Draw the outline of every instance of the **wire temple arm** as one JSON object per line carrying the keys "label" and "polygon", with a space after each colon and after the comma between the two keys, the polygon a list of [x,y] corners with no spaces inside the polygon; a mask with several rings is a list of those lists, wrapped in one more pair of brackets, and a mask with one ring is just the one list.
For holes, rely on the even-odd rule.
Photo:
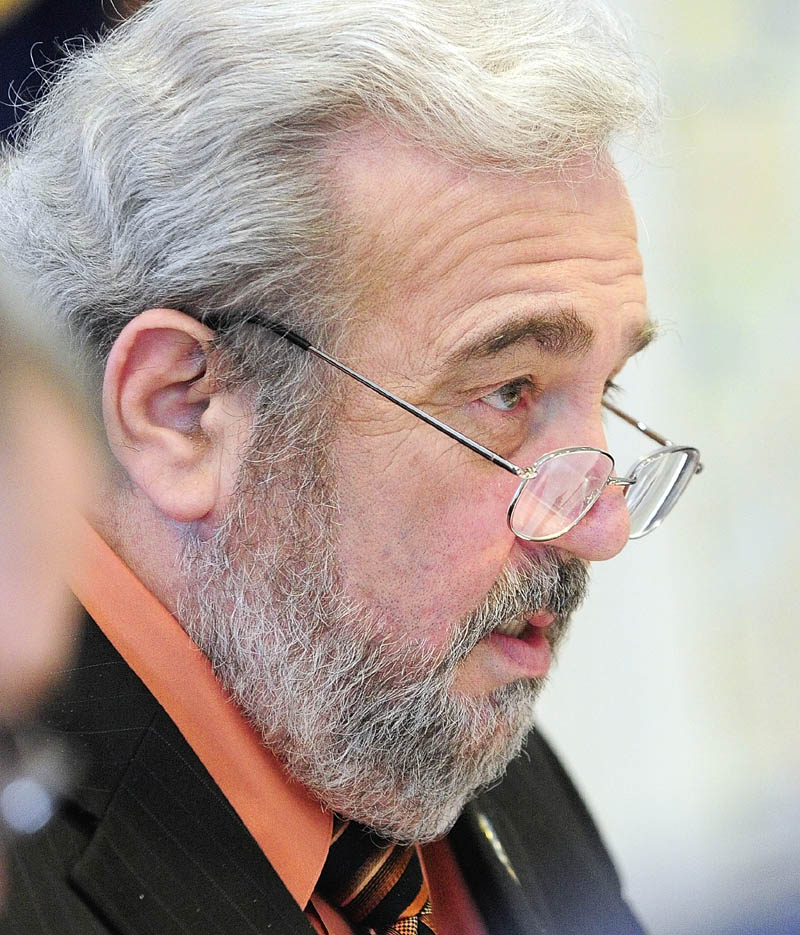
{"label": "wire temple arm", "polygon": [[357,381],[369,389],[413,415],[453,440],[462,444],[491,462],[517,476],[524,476],[524,469],[514,464],[490,449],[486,448],[430,414],[397,396],[313,345],[305,338],[279,322],[268,320],[257,315],[246,316],[235,322],[227,320],[225,316],[209,315],[203,317],[203,323],[215,329],[232,324],[252,324],[268,328],[276,335],[287,340],[302,350],[310,353],[326,362]]}
{"label": "wire temple arm", "polygon": [[[276,322],[263,322],[273,333],[287,340],[304,351],[316,351],[309,341],[294,331]],[[263,324],[259,320],[258,324]]]}
{"label": "wire temple arm", "polygon": [[252,325],[266,328],[278,336],[287,340],[304,351],[313,350],[311,343],[296,332],[277,321],[267,319],[258,314],[248,313],[242,313],[238,316],[234,313],[209,313],[201,316],[201,322],[213,330],[219,330],[235,326]]}
{"label": "wire temple arm", "polygon": [[[452,439],[462,444],[491,462],[518,476],[522,476],[524,470],[493,451],[469,438],[425,411],[406,401],[365,377],[311,344],[307,344],[304,349],[330,364],[368,388]],[[304,346],[292,338],[300,337],[290,332],[282,335],[299,347]]]}
{"label": "wire temple arm", "polygon": [[607,409],[612,412],[627,423],[636,428],[648,437],[664,447],[671,447],[674,443],[659,433],[652,429],[646,424],[620,409],[605,399],[603,399],[603,406]]}

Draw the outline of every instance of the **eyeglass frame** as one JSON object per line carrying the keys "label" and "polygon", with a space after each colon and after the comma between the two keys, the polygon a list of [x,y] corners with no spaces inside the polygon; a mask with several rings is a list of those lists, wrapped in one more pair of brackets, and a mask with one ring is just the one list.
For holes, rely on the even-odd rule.
{"label": "eyeglass frame", "polygon": [[[239,323],[264,327],[299,348],[324,361],[410,414],[487,460],[520,478],[520,483],[512,498],[507,511],[507,524],[514,535],[526,541],[552,541],[568,533],[588,514],[608,486],[627,488],[636,483],[636,476],[619,477],[610,476],[592,499],[569,526],[555,534],[543,537],[528,537],[519,534],[510,524],[514,508],[527,482],[536,477],[542,465],[555,457],[578,452],[595,452],[609,457],[612,472],[616,463],[614,457],[608,452],[598,448],[583,446],[561,448],[545,453],[527,468],[523,468],[470,438],[424,410],[405,400],[323,351],[292,329],[279,322],[265,319],[257,315],[249,315]],[[661,445],[660,449],[636,461],[631,470],[639,469],[655,459],[673,452],[692,453],[698,457],[693,474],[700,474],[704,468],[699,459],[699,450],[691,446],[678,446],[643,422],[625,412],[604,398],[601,405],[649,438]],[[220,315],[205,315],[201,322],[216,330],[234,323]],[[663,517],[642,532],[628,538],[637,540],[662,525]]]}

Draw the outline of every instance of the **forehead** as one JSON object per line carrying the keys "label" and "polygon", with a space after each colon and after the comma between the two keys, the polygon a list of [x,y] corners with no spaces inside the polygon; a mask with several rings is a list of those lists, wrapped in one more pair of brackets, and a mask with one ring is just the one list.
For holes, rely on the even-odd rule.
{"label": "forehead", "polygon": [[594,338],[611,345],[635,348],[648,328],[634,215],[623,185],[611,167],[600,172],[587,161],[577,161],[561,170],[512,175],[463,169],[414,144],[371,127],[350,133],[332,147],[331,172],[338,209],[353,226],[354,261],[363,290],[361,331],[374,349],[389,343],[423,359],[452,358],[451,349],[495,323],[524,332],[526,319],[572,322],[573,341],[587,348]]}

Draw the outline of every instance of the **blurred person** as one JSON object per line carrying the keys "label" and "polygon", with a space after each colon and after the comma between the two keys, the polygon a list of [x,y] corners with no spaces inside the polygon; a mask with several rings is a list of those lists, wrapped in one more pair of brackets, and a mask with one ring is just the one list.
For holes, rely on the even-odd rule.
{"label": "blurred person", "polygon": [[[42,703],[66,659],[77,621],[77,606],[65,580],[79,558],[74,539],[76,510],[84,508],[93,454],[72,382],[35,342],[18,327],[19,301],[2,294],[0,298],[0,563],[0,850],[10,835],[36,831],[49,819],[57,792],[64,787],[67,766],[60,742],[43,739],[35,729],[35,708]],[[3,901],[3,866],[0,852],[0,907]]]}
{"label": "blurred person", "polygon": [[[653,126],[658,95],[615,16],[600,2],[489,0],[481,4],[385,0],[196,0],[189,18],[177,0],[153,0],[111,35],[73,58],[25,122],[24,137],[0,168],[0,247],[74,336],[102,412],[113,469],[81,533],[90,562],[71,579],[88,627],[72,683],[50,715],[50,725],[81,741],[88,771],[43,835],[15,851],[13,899],[4,932],[157,933],[236,931],[418,933],[641,932],[591,818],[553,753],[533,726],[534,705],[571,614],[585,596],[588,566],[659,526],[700,464],[695,448],[678,447],[616,409],[608,397],[618,372],[652,338],[631,206],[607,148],[614,137]],[[662,446],[623,477],[605,449],[602,415],[610,409]]]}
{"label": "blurred person", "polygon": [[84,489],[89,460],[80,419],[57,377],[48,369],[45,358],[9,335],[8,321],[0,321],[0,331],[4,345],[0,358],[2,448],[0,452],[2,535],[0,554],[0,580],[2,635],[0,658],[0,720],[17,719],[40,698],[53,673],[55,663],[64,658],[70,629],[62,624],[73,615],[74,600],[64,586],[64,575],[72,555],[68,509]]}

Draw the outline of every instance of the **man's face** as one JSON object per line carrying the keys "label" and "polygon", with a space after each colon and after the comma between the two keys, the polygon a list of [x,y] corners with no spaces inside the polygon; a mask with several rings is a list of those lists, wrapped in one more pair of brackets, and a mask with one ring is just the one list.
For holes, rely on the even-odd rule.
{"label": "man's face", "polygon": [[[545,452],[566,446],[605,446],[600,410],[604,388],[647,334],[645,296],[633,214],[625,192],[614,173],[598,179],[587,164],[577,163],[560,177],[515,178],[459,172],[419,150],[370,134],[338,155],[337,178],[346,211],[355,212],[364,235],[366,263],[377,256],[378,282],[373,303],[346,349],[348,364],[520,466],[530,465]],[[347,592],[384,615],[389,633],[416,644],[440,647],[451,637],[460,620],[483,599],[503,569],[519,568],[544,546],[516,539],[506,526],[506,512],[518,479],[364,389],[354,385],[333,452],[339,498],[338,555]],[[454,688],[479,699],[516,680],[544,675],[549,659],[529,630],[523,643],[484,639],[460,666]],[[628,540],[627,514],[620,490],[609,489],[580,525],[552,544],[562,556],[588,561],[613,557]]]}
{"label": "man's face", "polygon": [[[627,541],[627,514],[618,494],[607,492],[579,526],[550,547],[516,540],[504,520],[516,479],[353,383],[321,468],[282,472],[284,490],[261,484],[263,453],[245,468],[238,498],[216,540],[189,546],[179,618],[214,663],[224,684],[294,776],[335,810],[400,840],[419,840],[443,834],[476,789],[500,775],[532,726],[533,704],[566,621],[583,596],[587,562],[613,556]],[[604,444],[599,412],[604,386],[623,364],[646,320],[634,225],[626,198],[615,179],[584,179],[585,167],[577,166],[559,181],[461,173],[410,147],[365,134],[357,145],[337,152],[334,173],[342,209],[356,216],[365,240],[364,265],[372,263],[374,305],[354,329],[343,355],[349,364],[515,462],[526,465],[555,447]]]}

